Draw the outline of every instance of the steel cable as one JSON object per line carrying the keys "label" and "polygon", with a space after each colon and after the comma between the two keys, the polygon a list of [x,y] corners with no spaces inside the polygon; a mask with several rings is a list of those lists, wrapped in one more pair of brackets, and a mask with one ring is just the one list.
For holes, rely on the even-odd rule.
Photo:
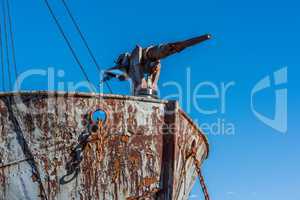
{"label": "steel cable", "polygon": [[[65,0],[61,0],[67,12],[71,19],[71,20],[80,36],[84,44],[88,51],[88,52],[92,59],[94,63],[99,74],[101,73],[101,68],[90,47],[87,41],[85,36],[81,30],[79,25],[71,11],[68,5]],[[108,82],[106,80],[106,85],[110,92],[111,93],[113,93],[111,88]]]}
{"label": "steel cable", "polygon": [[10,12],[10,7],[9,0],[6,0],[7,10],[8,23],[9,27],[7,28],[9,28],[10,40],[11,44],[11,48],[12,52],[11,51],[12,57],[12,61],[14,69],[15,79],[17,85],[16,85],[19,90],[18,77],[18,72],[16,60],[15,49],[14,37],[12,27],[12,18]]}
{"label": "steel cable", "polygon": [[0,52],[1,50],[0,55],[1,63],[2,79],[2,90],[5,91],[5,68],[4,64],[5,66],[4,61],[4,49],[2,35],[2,21],[0,18]]}
{"label": "steel cable", "polygon": [[94,90],[94,86],[91,81],[90,81],[88,76],[84,69],[83,65],[80,61],[79,57],[76,55],[75,51],[72,46],[71,43],[67,37],[63,29],[54,13],[48,1],[49,0],[44,0],[45,3],[52,17],[60,32],[64,39],[72,54],[76,62],[80,68],[85,78],[89,84],[92,90],[93,88]]}
{"label": "steel cable", "polygon": [[7,66],[8,76],[9,86],[8,90],[11,90],[12,88],[11,70],[10,66],[9,47],[8,39],[7,26],[7,18],[6,13],[5,2],[6,1],[2,0],[2,9],[4,17],[3,16],[4,22],[4,36],[5,44],[6,56]]}

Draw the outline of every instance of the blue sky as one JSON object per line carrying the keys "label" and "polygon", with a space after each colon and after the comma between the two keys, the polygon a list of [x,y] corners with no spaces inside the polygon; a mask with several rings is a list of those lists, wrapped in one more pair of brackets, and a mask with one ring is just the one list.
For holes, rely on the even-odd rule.
{"label": "blue sky", "polygon": [[[213,135],[208,133],[211,149],[209,158],[202,167],[212,199],[223,200],[300,200],[300,189],[299,107],[299,82],[300,22],[299,3],[295,0],[280,1],[272,0],[233,1],[217,0],[204,1],[194,0],[180,1],[176,0],[128,1],[69,1],[69,4],[80,24],[97,58],[103,69],[112,66],[118,54],[132,49],[135,44],[148,45],[179,40],[207,33],[214,35],[212,40],[164,60],[160,84],[162,98],[177,90],[171,86],[163,86],[167,82],[176,80],[183,88],[183,96],[182,108],[201,123],[214,123],[218,118],[235,125],[234,135]],[[57,77],[56,82],[80,81],[84,79],[59,33],[42,1],[15,1],[12,4],[18,69],[22,72],[29,69],[53,67],[65,71],[65,76],[61,78]],[[288,82],[285,86],[288,90],[288,131],[284,135],[259,121],[251,111],[250,102],[250,92],[258,81],[284,67],[288,67]],[[218,112],[209,116],[199,113],[187,96],[187,91],[193,92],[199,83],[208,81],[218,86],[223,83],[235,82],[226,95],[226,112],[220,112],[220,99],[205,99],[198,103],[207,109],[216,108]],[[58,0],[52,0],[52,5],[68,33],[92,80],[96,83],[98,78],[93,64]],[[270,117],[274,115],[275,88],[271,87],[256,96],[256,109]],[[31,77],[21,88],[35,90],[46,89],[47,79],[43,77]],[[127,94],[128,84],[111,82],[115,93]],[[199,199],[202,194],[197,181],[191,199]],[[191,87],[187,88],[187,67],[191,70]],[[201,93],[211,92],[209,88]]]}

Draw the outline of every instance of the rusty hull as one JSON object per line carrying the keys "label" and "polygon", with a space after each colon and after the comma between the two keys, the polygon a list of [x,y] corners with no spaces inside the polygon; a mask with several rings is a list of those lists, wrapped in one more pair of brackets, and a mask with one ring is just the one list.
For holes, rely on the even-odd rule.
{"label": "rusty hull", "polygon": [[[106,95],[79,93],[40,92],[0,93],[0,200],[29,199],[42,199],[57,200],[72,199],[131,200],[144,199],[183,200],[187,199],[197,176],[192,159],[187,156],[191,150],[192,144],[196,146],[198,159],[202,162],[207,158],[209,149],[206,137],[201,132],[180,108],[176,101],[164,101],[145,98],[114,95]],[[66,174],[65,166],[70,158],[70,152],[84,128],[81,122],[81,115],[100,109],[106,111],[107,119],[101,129],[91,135],[87,147],[85,148],[80,172],[72,181],[66,184],[60,184],[60,178]]]}

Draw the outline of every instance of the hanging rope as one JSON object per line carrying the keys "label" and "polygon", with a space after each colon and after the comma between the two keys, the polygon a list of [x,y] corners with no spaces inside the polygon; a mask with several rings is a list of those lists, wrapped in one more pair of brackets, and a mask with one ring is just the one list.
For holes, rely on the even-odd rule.
{"label": "hanging rope", "polygon": [[2,35],[2,22],[1,20],[2,16],[0,19],[0,52],[1,50],[0,55],[1,63],[2,79],[2,90],[5,91],[5,73],[4,58],[4,49]]}
{"label": "hanging rope", "polygon": [[18,73],[16,59],[15,52],[15,48],[14,37],[12,27],[12,18],[10,12],[10,7],[9,0],[6,0],[7,9],[7,13],[9,29],[10,38],[12,58],[12,63],[14,67],[15,80],[16,82],[17,89],[19,89],[18,78]]}
{"label": "hanging rope", "polygon": [[49,0],[44,0],[45,3],[52,17],[60,32],[64,39],[72,54],[76,62],[80,68],[86,80],[89,84],[92,89],[94,89],[94,86],[91,81],[90,81],[88,76],[84,69],[83,65],[80,61],[80,60],[67,37],[63,29],[54,13],[48,1]]}
{"label": "hanging rope", "polygon": [[[90,48],[85,36],[81,30],[79,25],[72,13],[68,5],[65,0],[61,0],[65,8],[66,9],[68,14],[71,19],[71,20],[80,36],[84,44],[88,51],[88,52],[92,59],[94,63],[99,74],[101,73],[101,68],[91,49],[92,48]],[[109,89],[110,93],[113,93],[111,88],[108,82],[105,82],[108,89]]]}
{"label": "hanging rope", "polygon": [[7,68],[8,74],[9,88],[7,89],[11,90],[12,88],[12,84],[11,71],[9,52],[9,44],[8,40],[7,23],[7,19],[6,12],[7,14],[6,9],[5,2],[6,1],[2,0],[2,10],[4,17],[3,16],[4,22],[4,36],[5,44],[6,54]]}

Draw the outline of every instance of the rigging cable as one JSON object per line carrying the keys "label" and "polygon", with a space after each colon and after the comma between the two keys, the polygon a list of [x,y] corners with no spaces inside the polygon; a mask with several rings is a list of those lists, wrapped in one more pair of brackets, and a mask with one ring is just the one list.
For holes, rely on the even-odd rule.
{"label": "rigging cable", "polygon": [[94,86],[89,79],[88,75],[87,74],[84,69],[83,65],[80,61],[73,48],[64,31],[62,27],[54,13],[48,1],[49,0],[44,0],[45,3],[53,19],[65,41],[71,52],[76,62],[80,68],[85,78],[89,84],[92,90],[93,88],[94,90]]}
{"label": "rigging cable", "polygon": [[12,88],[11,71],[10,67],[9,50],[8,38],[7,27],[7,19],[5,6],[5,2],[6,1],[2,0],[2,9],[4,16],[4,35],[5,43],[6,53],[7,59],[6,57],[7,63],[8,76],[9,84],[9,90],[13,89]]}
{"label": "rigging cable", "polygon": [[4,58],[4,49],[3,45],[2,32],[2,21],[0,21],[0,52],[1,50],[0,55],[1,53],[0,57],[1,61],[2,77],[2,89],[4,93],[5,90],[5,73]]}
{"label": "rigging cable", "polygon": [[[68,5],[65,0],[61,0],[64,6],[67,11],[68,15],[70,16],[71,20],[79,34],[81,38],[84,43],[85,47],[87,48],[88,52],[92,59],[96,67],[99,74],[101,73],[101,69],[99,64],[92,51],[91,48],[90,48],[85,36],[81,30],[79,25],[72,13]],[[108,82],[106,81],[105,80],[106,85],[110,92],[111,93],[113,93],[111,88]]]}
{"label": "rigging cable", "polygon": [[[41,192],[40,197],[43,199],[47,200],[46,192],[43,186],[41,175],[37,166],[36,162],[28,144],[28,143],[25,138],[18,121],[17,116],[21,117],[22,115],[19,109],[19,106],[17,105],[15,110],[16,114],[15,116],[14,112],[12,108],[12,105],[17,103],[16,99],[11,96],[10,96],[6,98],[4,98],[4,102],[6,102],[11,121],[13,122],[14,128],[15,131],[17,135],[17,139],[22,149],[25,156],[28,160],[27,162],[31,165],[33,175],[31,176],[35,176],[39,185]],[[8,43],[7,22],[6,20],[8,19],[10,35],[10,39],[12,51],[12,57],[15,70],[16,80],[17,82],[17,77],[18,75],[16,62],[15,57],[14,43],[12,29],[12,20],[9,9],[10,9],[9,2],[8,0],[6,2],[6,6],[8,7],[5,7],[5,0],[2,0],[3,11],[4,17],[4,30],[6,46],[7,59],[9,72],[8,77],[9,75],[9,80],[11,81],[10,66],[10,62],[9,51],[8,47],[9,47]],[[1,52],[2,64],[4,67],[4,52],[2,44],[2,30],[1,30],[0,31],[1,43]],[[0,28],[1,29],[1,23],[0,24]],[[8,16],[5,15],[7,14]]]}
{"label": "rigging cable", "polygon": [[11,44],[12,56],[12,61],[14,69],[15,79],[17,88],[19,91],[18,76],[18,72],[16,60],[15,49],[14,37],[12,27],[12,18],[10,12],[10,7],[9,0],[6,0],[7,8],[7,13],[9,28],[10,40]]}

